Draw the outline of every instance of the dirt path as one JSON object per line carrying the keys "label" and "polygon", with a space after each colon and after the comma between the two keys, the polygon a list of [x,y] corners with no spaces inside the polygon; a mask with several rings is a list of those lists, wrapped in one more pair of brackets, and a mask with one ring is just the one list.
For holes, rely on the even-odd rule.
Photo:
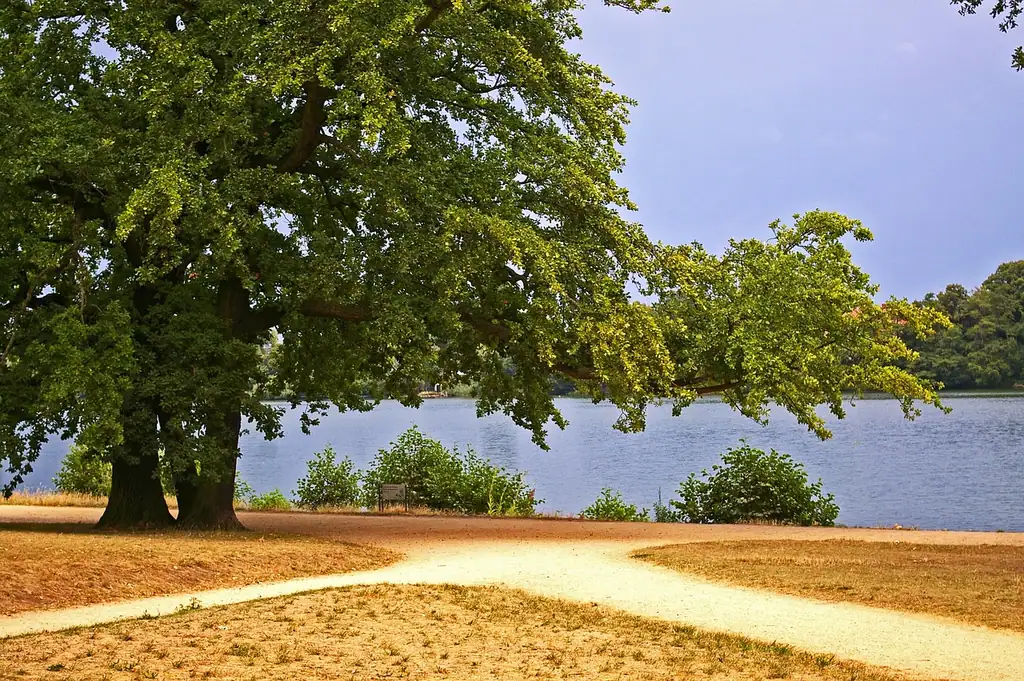
{"label": "dirt path", "polygon": [[[253,529],[332,536],[404,551],[407,560],[380,570],[82,608],[56,613],[33,613],[0,620],[0,637],[171,612],[197,598],[202,606],[221,605],[315,589],[374,583],[451,583],[467,585],[499,584],[517,587],[539,595],[608,605],[631,613],[682,622],[707,629],[725,631],[897,669],[923,677],[986,681],[1019,681],[1024,678],[1024,636],[966,625],[927,616],[891,612],[850,604],[826,603],[706,582],[628,558],[630,551],[652,545],[720,539],[831,538],[964,544],[979,543],[1024,544],[1024,534],[943,533],[755,527],[701,527],[474,519],[248,514],[242,520]],[[96,515],[58,509],[20,510],[0,506],[0,522],[87,521]]]}

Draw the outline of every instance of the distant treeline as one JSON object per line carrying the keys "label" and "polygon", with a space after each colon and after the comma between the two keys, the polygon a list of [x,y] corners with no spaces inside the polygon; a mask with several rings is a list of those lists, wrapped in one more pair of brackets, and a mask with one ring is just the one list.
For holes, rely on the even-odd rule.
{"label": "distant treeline", "polygon": [[1010,388],[1024,384],[1024,261],[1014,261],[1003,264],[975,290],[969,291],[961,284],[951,284],[938,294],[930,293],[916,304],[938,308],[951,319],[953,327],[925,340],[907,339],[908,345],[919,352],[919,358],[909,369],[921,377],[941,381],[947,389],[987,389]]}

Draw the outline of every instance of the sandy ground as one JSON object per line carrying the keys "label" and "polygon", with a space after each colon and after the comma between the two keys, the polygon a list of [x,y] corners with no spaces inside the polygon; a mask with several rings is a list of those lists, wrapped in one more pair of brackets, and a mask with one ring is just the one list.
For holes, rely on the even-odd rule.
{"label": "sandy ground", "polygon": [[[405,561],[379,570],[81,608],[0,619],[0,637],[172,612],[196,599],[203,606],[221,605],[321,588],[380,583],[421,584],[508,585],[540,595],[580,602],[596,602],[633,613],[791,645],[810,651],[833,653],[842,658],[894,668],[923,677],[977,681],[1021,681],[1024,677],[1024,636],[922,615],[892,612],[851,604],[827,603],[707,582],[628,558],[630,551],[650,546],[698,541],[787,538],[806,539],[845,538],[862,540],[954,544],[1024,544],[1024,534],[904,531],[746,526],[708,527],[678,525],[599,523],[535,520],[497,520],[484,518],[386,517],[240,513],[245,525],[261,531],[313,534],[386,547],[406,554]],[[99,509],[61,509],[38,507],[0,507],[0,522],[92,522],[98,517]]]}

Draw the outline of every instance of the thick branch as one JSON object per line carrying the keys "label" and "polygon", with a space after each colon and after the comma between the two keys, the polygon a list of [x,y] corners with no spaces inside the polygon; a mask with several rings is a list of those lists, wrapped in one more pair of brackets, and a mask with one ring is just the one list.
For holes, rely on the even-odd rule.
{"label": "thick branch", "polygon": [[62,177],[41,177],[30,181],[29,185],[41,192],[52,194],[70,204],[78,217],[83,220],[101,220],[106,218],[106,214],[101,204],[91,201],[86,194]]}
{"label": "thick branch", "polygon": [[727,382],[721,384],[701,387],[692,389],[699,395],[704,395],[721,393],[727,390],[738,387],[741,384],[738,382]]}
{"label": "thick branch", "polygon": [[[353,322],[363,322],[372,321],[375,317],[374,313],[365,306],[338,303],[321,300],[309,300],[300,305],[297,311],[305,316],[335,319]],[[245,332],[255,334],[269,329],[281,323],[285,315],[284,307],[274,304],[252,312],[242,323]],[[513,332],[505,325],[468,313],[464,313],[460,316],[464,322],[486,337],[502,342],[509,342]],[[551,370],[568,378],[580,380],[599,380],[598,376],[594,368],[573,366],[561,363],[552,366]],[[699,395],[719,393],[740,386],[739,382],[729,381],[714,385],[696,386],[678,381],[675,387],[693,390]]]}
{"label": "thick branch", "polygon": [[343,304],[319,300],[309,300],[300,305],[299,312],[305,316],[328,318],[354,322],[363,322],[370,321],[376,316],[364,306]]}
{"label": "thick branch", "polygon": [[34,284],[30,284],[28,288],[25,300],[21,308],[20,312],[13,317],[13,322],[11,334],[0,358],[0,371],[6,369],[8,356],[13,346],[18,330],[20,318],[25,312],[34,292]]}
{"label": "thick branch", "polygon": [[[297,310],[300,314],[311,317],[335,319],[354,322],[363,322],[372,320],[374,316],[366,307],[313,299],[302,303]],[[243,316],[235,325],[235,334],[240,337],[253,337],[281,324],[287,313],[287,309],[282,305],[275,302],[252,311],[248,314]]]}
{"label": "thick branch", "polygon": [[[692,382],[674,381],[674,387],[683,389],[692,390],[699,395],[720,393],[738,386],[742,383],[735,381],[728,381],[713,385],[695,386]],[[589,367],[578,367],[561,364],[557,364],[551,368],[567,378],[579,380],[599,380],[599,377],[594,369]]]}
{"label": "thick branch", "polygon": [[452,82],[471,94],[482,95],[488,94],[502,89],[515,86],[517,84],[512,81],[497,79],[495,83],[491,85],[486,85],[478,81],[472,83],[451,73],[443,73],[440,77]]}
{"label": "thick branch", "polygon": [[415,26],[416,33],[421,33],[429,29],[442,15],[453,7],[453,2],[450,0],[427,0],[426,4],[429,9],[428,13],[417,22]]}
{"label": "thick branch", "polygon": [[26,303],[26,309],[37,309],[51,305],[67,305],[67,296],[54,292],[34,297]]}
{"label": "thick branch", "polygon": [[303,110],[299,139],[295,146],[287,156],[279,162],[277,170],[281,172],[293,172],[305,165],[316,149],[322,139],[321,131],[326,121],[325,104],[332,91],[322,86],[315,81],[308,81],[303,87],[306,94],[306,100]]}

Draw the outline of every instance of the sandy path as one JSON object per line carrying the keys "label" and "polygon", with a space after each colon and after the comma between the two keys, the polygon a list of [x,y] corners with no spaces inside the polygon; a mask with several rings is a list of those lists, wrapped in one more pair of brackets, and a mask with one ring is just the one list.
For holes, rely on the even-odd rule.
{"label": "sandy path", "polygon": [[[627,558],[630,550],[659,544],[720,539],[757,539],[790,537],[813,539],[844,537],[860,539],[914,541],[924,543],[991,543],[1024,544],[1024,536],[1018,534],[940,533],[752,527],[706,528],[541,521],[389,517],[385,518],[308,515],[248,514],[243,520],[253,529],[309,533],[386,546],[406,552],[407,560],[380,570],[199,593],[194,595],[206,607],[324,588],[376,583],[450,583],[468,585],[496,584],[516,587],[541,595],[608,605],[635,614],[682,622],[708,629],[726,631],[901,670],[924,677],[985,681],[1019,681],[1024,678],[1024,636],[981,628],[923,615],[892,612],[851,604],[826,603],[707,582]],[[170,612],[190,601],[192,594],[53,612],[31,613],[0,620],[0,637]],[[96,514],[47,509],[48,513],[0,507],[0,521],[87,520]]]}

